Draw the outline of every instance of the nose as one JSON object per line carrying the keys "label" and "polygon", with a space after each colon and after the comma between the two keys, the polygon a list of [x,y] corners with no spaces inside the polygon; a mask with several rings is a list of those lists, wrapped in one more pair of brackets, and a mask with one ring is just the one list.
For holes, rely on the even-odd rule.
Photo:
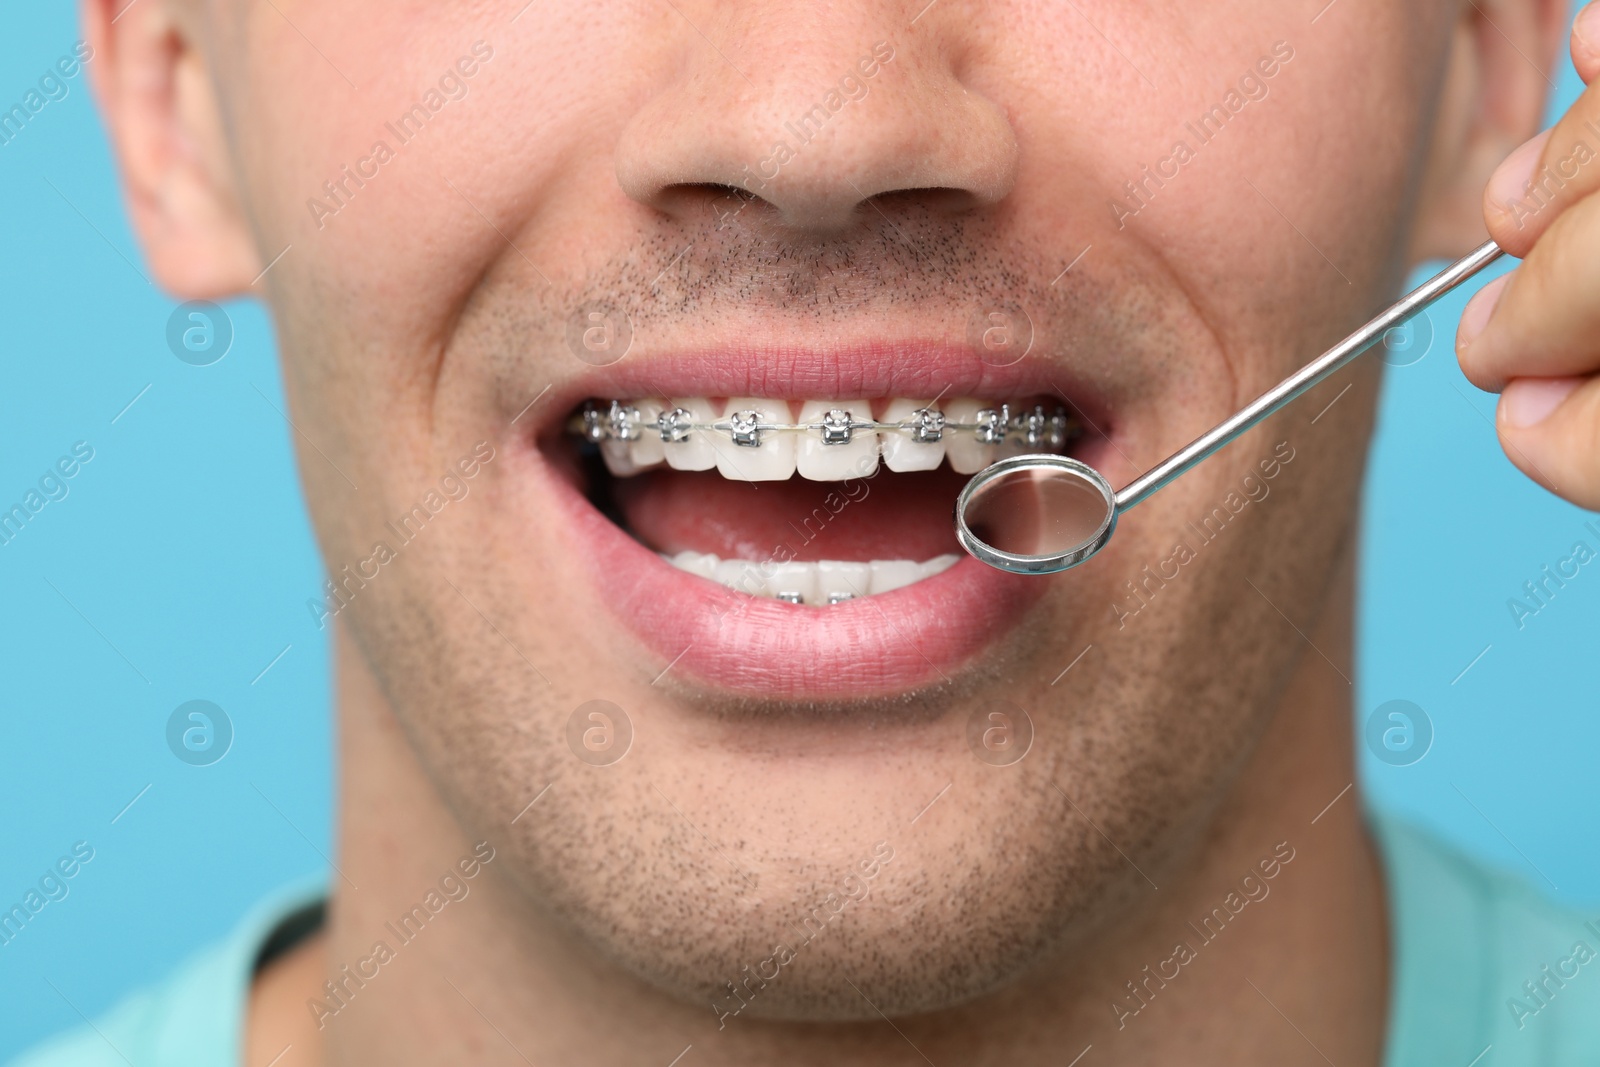
{"label": "nose", "polygon": [[764,201],[785,228],[824,234],[849,229],[875,197],[912,193],[941,210],[969,210],[999,203],[1013,187],[1017,164],[1017,138],[1006,115],[996,104],[963,84],[956,63],[971,50],[948,36],[960,30],[907,25],[896,4],[892,20],[874,4],[831,5],[680,3],[679,33],[666,50],[661,69],[673,72],[626,123],[617,147],[616,170],[621,187],[632,199],[672,215],[688,215],[735,187]]}

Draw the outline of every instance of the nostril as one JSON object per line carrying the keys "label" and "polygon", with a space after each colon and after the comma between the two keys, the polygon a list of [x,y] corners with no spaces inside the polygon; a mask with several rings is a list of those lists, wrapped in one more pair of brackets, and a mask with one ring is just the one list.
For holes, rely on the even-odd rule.
{"label": "nostril", "polygon": [[753,192],[732,184],[697,182],[667,184],[660,189],[655,198],[657,207],[667,214],[682,218],[692,217],[697,213],[708,215],[720,228],[735,219],[744,216],[758,208],[770,209],[771,205]]}
{"label": "nostril", "polygon": [[786,215],[780,206],[782,196],[773,201],[738,185],[706,182],[688,182],[665,185],[656,193],[655,206],[665,213],[684,219],[704,216],[717,231],[735,225],[758,226],[785,218],[792,223],[840,231],[859,224],[877,225],[886,220],[908,218],[917,214],[962,215],[984,208],[986,199],[965,188],[940,186],[898,189],[862,196],[848,195],[833,205],[825,221],[822,211],[804,219]]}
{"label": "nostril", "polygon": [[985,200],[970,190],[956,187],[931,187],[927,188],[901,189],[881,193],[869,199],[868,204],[875,203],[887,211],[892,210],[906,211],[910,209],[919,208],[941,214],[962,214],[976,210],[985,206]]}
{"label": "nostril", "polygon": [[685,187],[699,189],[712,196],[731,196],[752,199],[760,199],[755,194],[739,186],[731,184],[707,183],[699,183],[694,185]]}

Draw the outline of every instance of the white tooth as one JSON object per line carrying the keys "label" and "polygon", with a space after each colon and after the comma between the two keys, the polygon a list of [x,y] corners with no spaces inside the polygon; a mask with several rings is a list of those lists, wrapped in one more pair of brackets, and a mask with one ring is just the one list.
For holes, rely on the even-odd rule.
{"label": "white tooth", "polygon": [[639,399],[629,402],[640,412],[640,436],[629,443],[629,457],[636,469],[643,470],[662,463],[664,459],[663,444],[654,426],[663,409],[661,401],[654,399]]}
{"label": "white tooth", "polygon": [[715,570],[720,561],[717,555],[686,550],[669,559],[671,563],[680,569],[704,578],[713,579]]}
{"label": "white tooth", "polygon": [[[717,466],[716,453],[712,441],[713,431],[697,431],[691,433],[687,440],[680,442],[663,442],[663,450],[668,466],[674,469],[694,471],[707,470]],[[695,423],[707,425],[715,421],[715,414],[709,401],[703,398],[680,398],[667,401],[667,409],[680,408],[689,411]]]}
{"label": "white tooth", "polygon": [[924,576],[922,564],[912,560],[875,560],[870,563],[870,593],[875,595],[892,591],[917,582]]}
{"label": "white tooth", "polygon": [[798,593],[806,605],[826,604],[826,598],[819,593],[817,565],[809,562],[787,562],[772,566],[767,585],[773,597],[783,593]]}
{"label": "white tooth", "polygon": [[[945,438],[946,446],[945,455],[953,472],[967,474],[975,473],[998,459],[998,446],[979,442],[971,429],[951,431],[947,428]],[[998,407],[998,402],[983,401],[970,398],[958,398],[948,402],[944,407],[947,423],[972,424],[979,410]]]}
{"label": "white tooth", "polygon": [[686,550],[671,556],[661,554],[662,558],[680,570],[715,581],[731,589],[755,596],[774,597],[786,593],[798,593],[803,604],[828,606],[830,593],[858,597],[889,592],[938,574],[960,561],[961,554],[946,554],[921,563],[905,560],[791,562],[762,564],[740,559],[721,560],[714,554]]}
{"label": "white tooth", "polygon": [[850,561],[818,561],[816,565],[818,576],[818,592],[820,601],[826,605],[831,595],[858,597],[870,595],[871,568],[869,563]]}
{"label": "white tooth", "polygon": [[[716,468],[725,479],[744,481],[767,481],[788,480],[795,472],[795,436],[788,433],[764,432],[759,447],[737,446],[727,434],[719,432],[714,436]],[[737,412],[756,411],[762,423],[785,424],[791,420],[787,401],[762,398],[729,398],[721,422],[729,421]]]}
{"label": "white tooth", "polygon": [[754,596],[770,596],[768,585],[757,564],[747,560],[731,559],[716,564],[713,576],[714,580],[734,590]]}
{"label": "white tooth", "polygon": [[628,477],[638,473],[640,469],[631,458],[630,449],[631,442],[613,438],[608,438],[600,442],[601,455],[608,470],[614,477]]}
{"label": "white tooth", "polygon": [[[802,478],[819,481],[838,481],[872,475],[877,470],[879,445],[877,431],[857,429],[848,444],[825,444],[820,430],[809,430],[800,435],[797,444],[797,469]],[[853,421],[871,421],[871,403],[865,400],[835,401],[810,400],[804,403],[796,420],[801,425],[819,424],[827,412],[837,410],[847,411]]]}
{"label": "white tooth", "polygon": [[[914,441],[909,433],[901,431],[888,431],[883,433],[881,446],[883,461],[891,471],[902,472],[936,469],[945,458],[946,446],[944,441],[921,443]],[[891,423],[907,420],[915,410],[933,406],[931,401],[896,398],[889,403],[881,421]]]}

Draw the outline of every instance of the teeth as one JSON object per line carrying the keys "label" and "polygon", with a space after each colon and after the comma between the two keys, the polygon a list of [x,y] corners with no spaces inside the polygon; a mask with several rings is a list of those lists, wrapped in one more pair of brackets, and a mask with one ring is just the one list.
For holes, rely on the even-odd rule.
{"label": "teeth", "polygon": [[889,592],[939,574],[959,561],[959,555],[949,553],[921,563],[909,560],[787,562],[783,563],[720,559],[715,555],[691,551],[661,557],[679,569],[753,596],[779,598],[812,606],[825,606],[859,597]]}
{"label": "teeth", "polygon": [[636,462],[633,457],[633,445],[643,438],[646,429],[639,407],[615,400],[604,413],[597,409],[590,417],[588,432],[592,438],[598,433],[605,434],[600,441],[600,449],[607,467],[614,476],[627,476],[637,473],[650,464]]}
{"label": "teeth", "polygon": [[1040,404],[1029,407],[1015,407],[1011,409],[1012,432],[998,449],[1000,458],[1018,455],[1052,451],[1065,441],[1067,418],[1065,411],[1059,408],[1052,410]]}
{"label": "teeth", "polygon": [[685,471],[717,470],[726,479],[752,482],[786,480],[796,474],[813,481],[842,481],[875,474],[880,456],[892,472],[932,470],[947,460],[955,472],[972,474],[1000,458],[1017,454],[1060,450],[1076,436],[1079,428],[1061,405],[1026,405],[971,397],[945,400],[890,399],[877,419],[868,400],[807,400],[793,416],[788,401],[737,396],[728,400],[720,416],[710,399],[591,401],[570,421],[568,430],[598,445],[608,467],[617,476],[628,476],[662,464]]}
{"label": "teeth", "polygon": [[718,557],[713,554],[695,552],[691,550],[686,550],[672,557],[664,557],[676,567],[703,578],[713,579],[716,567],[719,562]]}
{"label": "teeth", "polygon": [[871,565],[864,562],[820,561],[816,563],[821,596],[831,603],[845,599],[870,595]]}
{"label": "teeth", "polygon": [[750,561],[731,559],[718,562],[714,567],[712,576],[713,580],[728,587],[753,596],[771,596],[767,579],[758,565]]}
{"label": "teeth", "polygon": [[802,434],[798,440],[797,470],[802,478],[819,481],[838,481],[872,475],[878,467],[879,435],[876,430],[850,427],[851,422],[871,422],[871,404],[865,400],[843,401],[812,401],[804,402],[796,421],[803,426],[821,425],[822,431]]}
{"label": "teeth", "polygon": [[631,458],[631,447],[633,442],[615,439],[608,439],[600,442],[600,448],[606,467],[613,476],[627,477],[640,472],[641,468]]}
{"label": "teeth", "polygon": [[[945,459],[946,445],[943,437],[936,441],[926,443],[915,440],[911,433],[886,433],[882,437],[882,459],[891,471],[904,472],[937,469]],[[887,423],[911,421],[915,412],[930,409],[932,402],[903,399],[891,400],[881,420]]]}
{"label": "teeth", "polygon": [[[998,459],[999,445],[983,444],[974,433],[947,433],[945,437],[945,456],[952,470],[964,474],[975,473]],[[998,410],[998,404],[969,398],[958,398],[945,403],[944,410],[949,423],[972,424],[976,422],[978,413],[984,410]]]}
{"label": "teeth", "polygon": [[664,463],[664,445],[655,426],[664,406],[661,401],[653,399],[640,399],[629,402],[640,414],[640,432],[638,437],[629,443],[629,458],[636,470],[644,470]]}
{"label": "teeth", "polygon": [[767,584],[773,596],[789,595],[786,600],[798,595],[800,603],[813,604],[826,601],[819,592],[816,563],[788,562],[773,567]]}
{"label": "teeth", "polygon": [[796,471],[794,435],[760,429],[764,425],[783,425],[789,423],[789,410],[786,401],[746,397],[729,399],[721,422],[729,425],[731,437],[715,441],[716,467],[725,479],[751,482],[788,480]]}
{"label": "teeth", "polygon": [[[704,430],[690,430],[683,441],[663,441],[663,451],[668,466],[676,470],[697,471],[711,469],[717,465],[716,454],[711,433]],[[695,424],[704,426],[713,422],[715,418],[712,406],[707,399],[683,398],[668,401],[667,410],[681,410],[687,412]]]}
{"label": "teeth", "polygon": [[923,577],[922,564],[909,560],[880,560],[869,563],[870,574],[867,591],[874,595],[889,592],[916,582]]}

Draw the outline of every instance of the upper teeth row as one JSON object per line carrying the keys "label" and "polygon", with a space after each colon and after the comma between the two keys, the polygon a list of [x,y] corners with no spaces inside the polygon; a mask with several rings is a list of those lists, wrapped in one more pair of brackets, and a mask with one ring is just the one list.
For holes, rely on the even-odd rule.
{"label": "upper teeth row", "polygon": [[942,410],[930,406],[915,409],[904,419],[889,422],[857,417],[850,409],[828,408],[817,421],[799,423],[773,422],[756,409],[731,411],[723,420],[702,423],[687,408],[675,407],[660,412],[654,419],[647,419],[636,405],[611,400],[607,409],[588,401],[572,428],[591,442],[638,440],[652,432],[664,443],[686,442],[692,433],[711,431],[726,435],[738,447],[759,448],[769,433],[805,433],[817,435],[824,445],[849,445],[857,432],[904,433],[914,442],[927,444],[941,441],[947,433],[970,433],[982,444],[1001,444],[1009,440],[1041,448],[1062,448],[1076,427],[1062,406],[1048,411],[1042,404],[1013,413],[1008,403],[980,409],[967,421],[951,421]]}
{"label": "upper teeth row", "polygon": [[1078,432],[1064,410],[955,397],[938,404],[928,399],[896,398],[886,401],[880,418],[872,418],[873,404],[866,400],[804,400],[796,414],[786,400],[754,397],[728,398],[723,411],[706,398],[590,401],[568,428],[597,445],[612,474],[626,477],[662,464],[688,472],[715,468],[724,478],[745,481],[785,480],[796,474],[811,480],[842,481],[873,475],[881,460],[892,472],[930,471],[946,463],[957,473],[973,473],[1007,454],[1061,450]]}

